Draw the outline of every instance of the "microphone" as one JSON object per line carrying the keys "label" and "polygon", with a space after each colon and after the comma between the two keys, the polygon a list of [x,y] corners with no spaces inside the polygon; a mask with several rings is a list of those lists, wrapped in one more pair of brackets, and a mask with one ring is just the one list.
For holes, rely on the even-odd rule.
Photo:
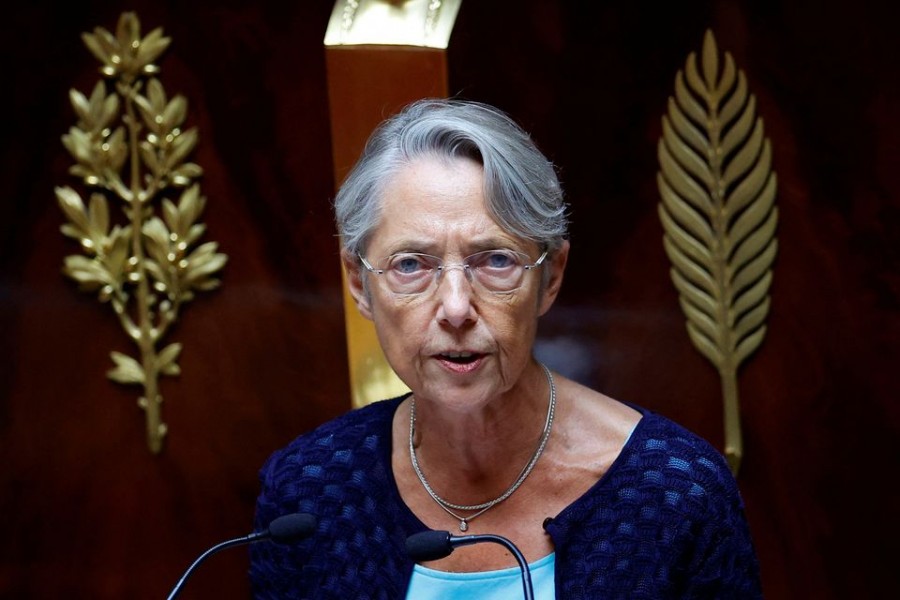
{"label": "microphone", "polygon": [[517,561],[521,571],[524,594],[525,600],[533,600],[533,589],[530,570],[520,550],[507,538],[492,534],[485,534],[462,536],[453,536],[447,531],[427,530],[408,536],[406,543],[407,553],[415,562],[436,560],[447,557],[458,547],[470,545],[482,542],[491,542],[503,545],[513,554]]}
{"label": "microphone", "polygon": [[208,557],[225,548],[270,539],[275,542],[286,543],[297,541],[309,536],[315,529],[317,525],[316,519],[313,515],[304,513],[294,513],[279,517],[273,520],[265,531],[255,532],[245,536],[225,541],[210,548],[198,557],[185,572],[166,599],[173,600],[180,592],[188,578],[199,565]]}

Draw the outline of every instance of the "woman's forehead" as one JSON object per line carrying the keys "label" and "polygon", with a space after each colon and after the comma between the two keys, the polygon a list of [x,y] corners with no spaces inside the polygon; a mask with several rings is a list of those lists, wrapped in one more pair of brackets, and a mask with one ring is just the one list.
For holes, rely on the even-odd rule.
{"label": "woman's forehead", "polygon": [[401,168],[387,183],[382,192],[380,217],[369,244],[385,255],[401,251],[412,251],[442,255],[445,251],[470,252],[499,247],[528,251],[532,244],[503,229],[490,213],[484,194],[483,167],[470,159],[427,156],[418,158]]}
{"label": "woman's forehead", "polygon": [[484,198],[481,167],[474,162],[457,160],[450,162],[433,159],[420,159],[405,166],[392,177],[384,188],[381,197],[381,218],[376,232],[398,235],[404,232],[414,236],[427,235],[434,237],[452,230],[464,231],[471,235],[480,235],[487,231],[499,228],[489,215]]}
{"label": "woman's forehead", "polygon": [[422,156],[399,168],[385,183],[382,193],[384,204],[391,203],[402,210],[405,206],[427,200],[433,203],[445,202],[448,209],[465,201],[474,200],[483,204],[484,190],[484,177],[482,165],[468,159],[431,156]]}

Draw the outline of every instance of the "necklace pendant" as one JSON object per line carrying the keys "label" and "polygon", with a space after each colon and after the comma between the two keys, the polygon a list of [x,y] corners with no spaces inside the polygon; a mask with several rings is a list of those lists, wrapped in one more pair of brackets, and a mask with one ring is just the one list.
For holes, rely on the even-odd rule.
{"label": "necklace pendant", "polygon": [[466,532],[468,529],[468,525],[467,521],[463,519],[464,520],[460,520],[459,526],[459,530],[462,532]]}

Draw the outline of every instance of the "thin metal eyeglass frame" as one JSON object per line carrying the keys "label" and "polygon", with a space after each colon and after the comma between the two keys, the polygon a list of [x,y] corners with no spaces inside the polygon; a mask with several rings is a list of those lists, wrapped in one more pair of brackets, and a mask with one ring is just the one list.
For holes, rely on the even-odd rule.
{"label": "thin metal eyeglass frame", "polygon": [[[478,281],[478,287],[482,288],[491,293],[500,294],[512,292],[520,288],[521,284],[508,290],[492,290],[486,287],[474,274],[468,262],[471,257],[485,252],[489,252],[493,250],[485,250],[467,256],[462,263],[444,264],[442,259],[436,256],[420,253],[400,253],[404,254],[413,254],[435,259],[438,265],[434,270],[434,275],[432,281],[436,290],[443,272],[456,268],[461,269],[466,275],[467,280],[471,283]],[[376,275],[381,275],[385,273],[385,269],[378,269],[371,265],[361,253],[357,252],[357,256],[366,270]],[[541,266],[548,255],[549,251],[545,249],[540,256],[534,263],[522,265],[524,272],[530,271]],[[433,287],[429,283],[421,292],[404,293],[404,295],[412,296],[424,294]],[[523,256],[528,254],[516,251],[510,251]]]}

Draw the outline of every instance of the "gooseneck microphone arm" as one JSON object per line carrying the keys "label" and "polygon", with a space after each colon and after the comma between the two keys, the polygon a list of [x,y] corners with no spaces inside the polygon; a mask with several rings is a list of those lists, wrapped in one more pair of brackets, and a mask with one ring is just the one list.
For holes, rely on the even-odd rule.
{"label": "gooseneck microphone arm", "polygon": [[239,545],[247,544],[270,539],[277,542],[286,543],[300,540],[310,535],[316,529],[316,520],[313,515],[302,513],[294,513],[277,518],[271,522],[268,529],[222,542],[208,549],[196,559],[184,573],[170,593],[166,600],[174,600],[178,595],[189,577],[204,560],[223,549]]}
{"label": "gooseneck microphone arm", "polygon": [[249,543],[268,538],[264,534],[258,533],[254,533],[246,536],[225,541],[218,544],[208,549],[195,560],[185,572],[180,579],[167,598],[167,600],[173,600],[180,592],[187,580],[201,563],[210,556],[226,548]]}
{"label": "gooseneck microphone arm", "polygon": [[427,530],[412,535],[407,538],[406,547],[409,555],[415,562],[437,560],[450,555],[456,548],[483,542],[489,542],[501,544],[513,554],[520,567],[525,600],[534,600],[530,569],[524,557],[518,548],[508,539],[499,535],[487,534],[460,536],[453,536],[447,531]]}

